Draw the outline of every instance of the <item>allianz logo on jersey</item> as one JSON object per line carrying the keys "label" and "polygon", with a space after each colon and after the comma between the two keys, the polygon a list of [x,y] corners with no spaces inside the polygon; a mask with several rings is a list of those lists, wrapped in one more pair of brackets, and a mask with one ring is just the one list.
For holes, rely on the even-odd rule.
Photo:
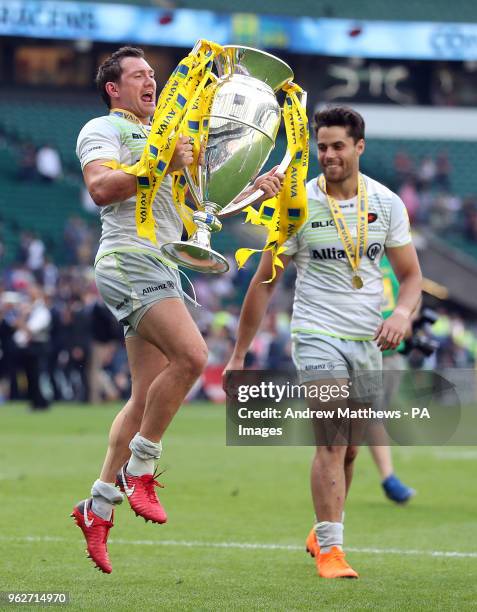
{"label": "allianz logo on jersey", "polygon": [[[310,255],[312,259],[324,261],[325,260],[347,260],[345,250],[334,247],[326,247],[328,248],[314,249],[310,249]],[[372,261],[374,261],[382,249],[382,244],[377,242],[369,245],[366,252],[366,256]]]}
{"label": "allianz logo on jersey", "polygon": [[322,260],[331,260],[346,259],[346,254],[344,250],[340,249],[336,249],[334,246],[330,248],[314,249],[311,250],[311,255],[313,259]]}

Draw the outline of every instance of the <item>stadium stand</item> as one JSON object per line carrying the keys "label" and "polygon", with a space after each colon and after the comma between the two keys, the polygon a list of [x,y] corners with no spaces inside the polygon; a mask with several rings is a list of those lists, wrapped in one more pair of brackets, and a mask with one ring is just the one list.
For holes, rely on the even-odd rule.
{"label": "stadium stand", "polygon": [[60,182],[54,185],[37,183],[22,184],[0,175],[1,202],[3,229],[2,241],[5,248],[5,255],[3,263],[7,264],[14,261],[19,245],[19,231],[26,230],[36,232],[42,236],[48,248],[49,254],[59,263],[63,263],[65,259],[63,249],[63,232],[66,221],[70,215],[81,215],[79,203],[79,186],[65,182]]}
{"label": "stadium stand", "polygon": [[25,102],[26,96],[22,94],[11,94],[5,93],[0,104],[0,129],[6,136],[18,141],[30,141],[37,146],[47,143],[51,143],[59,150],[63,163],[67,166],[78,168],[75,152],[76,139],[80,129],[88,120],[104,112],[104,108],[99,103],[89,102],[79,102],[75,104],[62,96],[62,101],[57,101],[57,96],[50,95],[43,100],[32,102]]}
{"label": "stadium stand", "polygon": [[416,166],[425,157],[435,158],[441,151],[446,153],[452,168],[459,168],[459,173],[450,173],[450,188],[453,193],[464,197],[472,193],[477,193],[477,177],[472,167],[466,162],[474,156],[476,142],[423,140],[408,140],[374,139],[367,139],[366,153],[363,159],[363,166],[364,170],[368,169],[379,176],[388,186],[396,188],[396,174],[394,170],[394,161],[397,153],[404,150]]}

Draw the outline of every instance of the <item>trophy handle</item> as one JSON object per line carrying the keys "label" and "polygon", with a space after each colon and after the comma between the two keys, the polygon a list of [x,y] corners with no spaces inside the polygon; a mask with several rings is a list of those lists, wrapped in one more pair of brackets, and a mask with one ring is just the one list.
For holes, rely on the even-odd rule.
{"label": "trophy handle", "polygon": [[[190,191],[193,199],[198,206],[201,204],[202,200],[201,191],[200,187],[195,184],[190,172],[189,168],[185,167],[184,170],[184,175],[186,179],[187,184]],[[200,172],[200,166],[199,168],[199,174]]]}
{"label": "trophy handle", "polygon": [[[263,190],[258,189],[244,199],[237,202],[233,201],[220,210],[216,215],[220,219],[235,215],[240,212],[245,208],[253,204],[264,195]],[[291,162],[292,158],[288,148],[276,171],[277,172],[284,174]],[[301,94],[300,99],[301,104],[306,108],[307,98],[307,92],[303,91]],[[240,193],[242,193],[250,187],[248,186]],[[238,194],[237,199],[242,194]]]}
{"label": "trophy handle", "polygon": [[[197,167],[198,185],[194,181],[189,167],[185,167],[183,170],[189,190],[194,201],[199,210],[203,209],[204,200],[203,196],[202,175],[203,166],[200,162],[201,158],[200,152]],[[200,143],[201,151],[204,144],[204,138],[202,135],[200,139]]]}

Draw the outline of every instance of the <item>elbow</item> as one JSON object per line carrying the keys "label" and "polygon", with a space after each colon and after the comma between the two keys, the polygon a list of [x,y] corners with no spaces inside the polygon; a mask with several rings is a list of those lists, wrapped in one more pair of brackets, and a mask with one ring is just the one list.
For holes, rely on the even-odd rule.
{"label": "elbow", "polygon": [[406,271],[405,273],[400,275],[396,274],[398,280],[401,285],[406,284],[410,284],[417,285],[422,289],[423,280],[423,276],[419,265],[411,269]]}
{"label": "elbow", "polygon": [[272,274],[271,270],[269,275],[256,274],[253,278],[250,284],[258,288],[262,291],[266,293],[270,296],[273,292],[277,283],[277,278],[270,280]]}
{"label": "elbow", "polygon": [[95,204],[100,207],[110,204],[109,197],[108,199],[107,194],[104,189],[103,190],[99,184],[94,184],[90,186],[89,192]]}

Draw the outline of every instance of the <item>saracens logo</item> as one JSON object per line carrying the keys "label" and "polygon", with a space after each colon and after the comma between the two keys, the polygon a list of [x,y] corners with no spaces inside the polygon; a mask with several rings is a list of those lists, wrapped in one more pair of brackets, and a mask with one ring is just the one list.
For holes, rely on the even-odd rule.
{"label": "saracens logo", "polygon": [[374,261],[380,252],[383,246],[379,243],[373,243],[368,246],[367,253],[368,258],[372,261]]}
{"label": "saracens logo", "polygon": [[116,305],[116,309],[119,310],[124,307],[128,305],[129,300],[126,296],[120,303]]}

